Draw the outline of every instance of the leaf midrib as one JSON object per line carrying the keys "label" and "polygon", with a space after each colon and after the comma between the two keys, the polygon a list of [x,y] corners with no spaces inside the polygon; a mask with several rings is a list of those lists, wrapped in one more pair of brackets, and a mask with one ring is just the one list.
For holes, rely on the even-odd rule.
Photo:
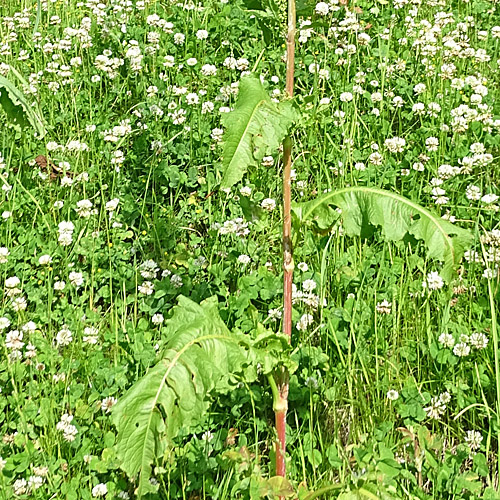
{"label": "leaf midrib", "polygon": [[319,198],[315,200],[304,214],[303,219],[307,220],[314,211],[315,210],[329,199],[344,193],[355,192],[368,192],[394,199],[407,205],[424,215],[432,221],[444,238],[452,256],[454,263],[456,259],[455,251],[452,240],[448,234],[443,228],[437,219],[430,211],[425,208],[420,206],[412,201],[397,194],[377,188],[367,187],[348,187],[330,193],[324,197]]}
{"label": "leaf midrib", "polygon": [[[146,428],[146,433],[149,434],[151,427],[152,416],[157,405],[163,387],[169,375],[171,370],[175,365],[181,356],[191,347],[195,344],[205,340],[218,339],[225,339],[234,342],[234,339],[227,335],[220,334],[216,335],[207,335],[193,339],[186,344],[183,348],[178,351],[167,366],[165,372],[155,396],[153,404],[150,411]],[[141,497],[143,483],[142,476],[142,471],[144,467],[145,451],[146,446],[142,446],[141,461],[141,468],[139,472],[140,475],[138,491],[138,496]]]}
{"label": "leaf midrib", "polygon": [[251,112],[248,120],[244,129],[237,142],[237,145],[233,153],[229,162],[226,166],[229,167],[234,160],[234,158],[238,152],[243,142],[243,139],[247,133],[253,118],[257,112],[260,107],[269,101],[265,98],[261,98],[256,104]]}

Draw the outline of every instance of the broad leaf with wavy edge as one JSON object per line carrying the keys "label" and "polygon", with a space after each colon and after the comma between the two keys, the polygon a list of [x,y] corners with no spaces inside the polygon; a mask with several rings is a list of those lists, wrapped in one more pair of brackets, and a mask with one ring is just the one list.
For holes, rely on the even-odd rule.
{"label": "broad leaf with wavy edge", "polygon": [[[36,133],[38,138],[42,138],[46,133],[41,114],[36,106],[32,106],[27,100],[23,93],[16,86],[12,81],[0,75],[0,105],[5,111],[10,122],[19,129],[26,127],[30,124]],[[28,85],[24,79],[12,66],[9,71],[16,76],[23,85]]]}
{"label": "broad leaf with wavy edge", "polygon": [[217,298],[213,297],[198,304],[180,295],[172,317],[167,323],[166,345],[162,360],[151,369],[119,399],[112,411],[113,422],[118,429],[117,444],[117,454],[122,462],[121,467],[133,480],[139,475],[137,493],[138,497],[155,490],[149,481],[155,459],[162,457],[165,450],[182,429],[186,429],[203,421],[210,402],[210,395],[227,392],[235,385],[233,374],[242,372],[250,362],[249,347],[245,336],[230,332],[220,318],[217,309]]}
{"label": "broad leaf with wavy edge", "polygon": [[249,166],[257,166],[265,155],[273,154],[278,148],[286,135],[295,118],[295,112],[290,101],[286,101],[278,103],[273,102],[263,87],[259,79],[250,76],[242,78],[240,82],[238,98],[234,110],[223,117],[223,123],[226,128],[223,153],[223,166],[224,172],[221,187],[226,188],[231,187],[242,179]]}
{"label": "broad leaf with wavy edge", "polygon": [[386,240],[401,240],[407,233],[423,241],[427,249],[429,257],[442,261],[444,266],[440,274],[447,282],[451,279],[455,266],[459,263],[465,247],[470,243],[472,238],[469,232],[448,222],[416,203],[395,193],[372,187],[349,187],[325,194],[312,201],[294,205],[293,211],[300,221],[313,220],[319,229],[327,229],[340,217],[334,206],[342,210],[343,226],[347,235],[365,235],[379,225]]}

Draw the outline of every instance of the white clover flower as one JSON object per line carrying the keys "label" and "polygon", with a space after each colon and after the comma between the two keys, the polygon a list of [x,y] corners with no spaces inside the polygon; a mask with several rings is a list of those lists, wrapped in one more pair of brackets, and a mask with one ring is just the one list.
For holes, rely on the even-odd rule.
{"label": "white clover flower", "polygon": [[499,198],[499,196],[491,193],[487,194],[485,194],[485,195],[481,197],[481,202],[489,205],[495,203]]}
{"label": "white clover flower", "polygon": [[98,343],[98,333],[99,333],[97,328],[92,326],[90,327],[85,327],[84,329],[83,342],[89,344],[94,345]]}
{"label": "white clover flower", "polygon": [[468,430],[466,434],[465,441],[465,442],[469,447],[472,451],[478,450],[480,447],[483,440],[483,437],[480,431]]}
{"label": "white clover flower", "polygon": [[459,342],[461,343],[458,343],[454,346],[453,351],[454,355],[458,356],[459,357],[465,357],[469,355],[470,353],[470,347],[467,343],[463,342]]}
{"label": "white clover flower", "polygon": [[174,56],[168,55],[167,54],[164,58],[163,66],[166,67],[170,68],[174,67],[175,63],[175,59]]}
{"label": "white clover flower", "polygon": [[376,304],[376,309],[377,313],[382,314],[390,314],[392,310],[392,303],[387,301],[385,298],[383,301]]}
{"label": "white clover flower", "polygon": [[484,333],[476,332],[472,334],[471,333],[469,340],[470,345],[476,349],[479,350],[484,349],[487,347],[489,340],[487,336]]}
{"label": "white clover flower", "polygon": [[203,114],[211,113],[214,109],[214,105],[213,102],[209,101],[207,101],[202,103],[201,112]]}
{"label": "white clover flower", "polygon": [[174,36],[174,43],[177,45],[181,45],[183,44],[185,39],[186,39],[186,35],[185,35],[182,33],[176,33]]}
{"label": "white clover flower", "polygon": [[65,326],[57,333],[56,338],[56,344],[59,346],[63,347],[69,345],[72,341],[73,340],[72,333],[68,328],[69,327]]}
{"label": "white clover flower", "polygon": [[419,95],[426,91],[426,85],[423,83],[419,83],[414,86],[413,90],[416,95]]}
{"label": "white clover flower", "polygon": [[59,149],[63,149],[63,146],[61,146],[56,142],[51,141],[46,144],[46,147],[47,151],[55,151]]}
{"label": "white clover flower", "polygon": [[304,331],[313,323],[314,319],[312,315],[310,314],[304,314],[296,325],[296,329],[299,331]]}
{"label": "white clover flower", "polygon": [[31,359],[35,357],[36,357],[37,353],[36,347],[33,344],[29,343],[28,343],[24,354],[26,359]]}
{"label": "white clover flower", "polygon": [[368,158],[369,163],[370,163],[375,166],[379,166],[382,165],[383,161],[383,156],[377,151],[376,151],[371,154],[370,155]]}
{"label": "white clover flower", "polygon": [[8,262],[8,256],[10,255],[10,251],[5,247],[0,247],[0,264],[3,264]]}
{"label": "white clover flower", "polygon": [[277,309],[270,309],[268,312],[268,319],[272,320],[270,321],[275,321],[282,318],[282,312],[281,310],[276,308]]}
{"label": "white clover flower", "polygon": [[328,15],[330,9],[328,4],[324,2],[320,2],[316,4],[315,9],[316,14],[318,14],[324,16]]}
{"label": "white clover flower", "polygon": [[64,290],[64,289],[66,285],[65,281],[57,281],[55,282],[54,283],[54,290],[56,291],[60,291]]}
{"label": "white clover flower", "polygon": [[181,288],[183,284],[182,278],[178,275],[177,274],[173,274],[170,278],[170,283],[176,288]]}
{"label": "white clover flower", "polygon": [[236,61],[236,68],[240,71],[245,71],[249,68],[250,62],[245,58],[241,58]]}
{"label": "white clover flower", "polygon": [[5,280],[5,287],[9,289],[13,289],[18,287],[20,284],[21,283],[19,278],[17,276],[13,276],[8,278]]}
{"label": "white clover flower", "polygon": [[399,394],[397,390],[392,389],[388,391],[386,397],[391,401],[395,401],[399,398]]}
{"label": "white clover flower", "polygon": [[245,186],[240,189],[240,194],[243,196],[247,197],[251,196],[252,190],[250,186]]}
{"label": "white clover flower", "polygon": [[26,344],[22,341],[23,339],[23,333],[17,330],[11,330],[6,336],[5,342],[5,346],[9,349],[16,350],[20,350]]}
{"label": "white clover flower", "polygon": [[251,258],[247,255],[245,254],[241,254],[243,255],[239,255],[238,259],[237,259],[239,263],[245,265],[250,263],[251,262]]}
{"label": "white clover flower", "polygon": [[61,246],[66,247],[70,245],[73,241],[73,234],[71,233],[61,233],[60,235],[59,233],[59,237],[57,240],[60,244]]}
{"label": "white clover flower", "polygon": [[297,266],[298,269],[302,272],[306,272],[308,271],[308,267],[307,263],[303,262],[300,262]]}
{"label": "white clover flower", "polygon": [[63,433],[63,438],[68,442],[74,441],[78,432],[77,428],[72,424],[73,416],[68,414],[63,414],[60,421],[56,425],[57,430]]}
{"label": "white clover flower", "polygon": [[312,74],[316,74],[319,70],[320,67],[318,63],[311,63],[308,67],[308,71]]}
{"label": "white clover flower", "polygon": [[27,482],[23,477],[22,479],[15,480],[12,486],[14,495],[19,496],[28,493]]}
{"label": "white clover flower", "polygon": [[44,482],[44,478],[36,475],[28,477],[28,489],[31,491],[35,490],[41,487],[42,486]]}
{"label": "white clover flower", "polygon": [[447,391],[440,394],[439,399],[442,404],[447,405],[451,400],[451,395]]}
{"label": "white clover flower", "polygon": [[13,300],[11,304],[12,308],[15,312],[23,311],[26,310],[27,306],[27,302],[25,297],[18,297]]}
{"label": "white clover flower", "polygon": [[157,313],[153,315],[151,320],[153,324],[158,325],[158,324],[162,324],[164,321],[164,317],[161,313]]}
{"label": "white clover flower", "polygon": [[188,93],[186,96],[186,103],[189,105],[195,105],[199,103],[199,98],[198,94],[194,93]]}
{"label": "white clover flower", "polygon": [[145,281],[143,284],[138,286],[138,292],[144,295],[151,295],[154,291],[154,287],[153,283],[149,281]]}
{"label": "white clover flower", "polygon": [[80,287],[84,282],[83,274],[80,272],[71,272],[69,275],[69,280],[72,285],[76,287]]}
{"label": "white clover flower", "polygon": [[226,57],[223,63],[223,66],[229,69],[236,69],[237,65],[237,61],[234,57],[230,56],[228,57]]}
{"label": "white clover flower", "polygon": [[198,30],[196,33],[196,38],[200,40],[204,40],[207,39],[209,34],[207,30],[205,30],[201,29],[203,30]]}
{"label": "white clover flower", "polygon": [[425,143],[428,151],[430,152],[434,152],[438,150],[439,142],[438,138],[434,137],[430,137],[426,139]]}
{"label": "white clover flower", "polygon": [[354,97],[352,93],[348,92],[344,92],[342,93],[341,93],[339,98],[341,102],[348,102],[352,101]]}
{"label": "white clover flower", "polygon": [[158,89],[156,86],[152,85],[153,86],[149,86],[146,90],[147,96],[148,98],[152,98],[158,93]]}
{"label": "white clover flower", "polygon": [[148,280],[156,278],[159,268],[157,264],[154,260],[150,259],[148,260],[143,262],[139,267],[140,273],[143,278]]}
{"label": "white clover flower", "polygon": [[112,212],[116,210],[119,204],[119,200],[120,201],[118,198],[114,198],[106,203],[105,205],[105,209],[110,212]]}
{"label": "white clover flower", "polygon": [[11,322],[8,318],[4,317],[0,317],[0,331],[7,329],[11,324]]}
{"label": "white clover flower", "polygon": [[211,138],[217,143],[222,141],[222,137],[224,133],[224,130],[220,128],[213,128],[211,132]]}
{"label": "white clover flower", "polygon": [[476,201],[480,200],[482,196],[481,189],[477,186],[471,184],[469,185],[468,185],[466,189],[466,194],[465,192],[467,199],[468,199],[472,201]]}
{"label": "white clover flower", "polygon": [[437,271],[433,271],[429,273],[428,274],[422,285],[424,289],[425,288],[426,288],[431,291],[433,290],[437,290],[443,288],[444,284],[444,281]]}
{"label": "white clover flower", "polygon": [[261,201],[261,207],[265,210],[269,212],[273,211],[276,207],[276,202],[275,200],[270,198],[267,198]]}
{"label": "white clover flower", "polygon": [[60,234],[67,233],[71,233],[73,232],[75,227],[73,223],[70,221],[63,221],[58,224],[58,230]]}
{"label": "white clover flower", "polygon": [[207,260],[205,256],[200,255],[200,256],[193,260],[193,266],[197,267],[202,268],[206,266]]}
{"label": "white clover flower", "polygon": [[22,331],[25,332],[29,333],[33,333],[36,331],[37,327],[36,323],[32,321],[29,321],[22,326]]}
{"label": "white clover flower", "polygon": [[38,260],[39,265],[44,265],[42,266],[48,265],[52,263],[52,258],[50,255],[46,254],[45,254],[41,256],[40,256]]}
{"label": "white clover flower", "polygon": [[386,139],[384,143],[386,148],[392,153],[399,153],[403,152],[405,147],[406,143],[405,139],[398,137],[392,137],[394,138],[390,138]]}
{"label": "white clover flower", "polygon": [[200,72],[203,76],[215,76],[217,72],[217,69],[215,65],[210,64],[206,64],[202,66]]}
{"label": "white clover flower", "polygon": [[433,397],[430,402],[430,406],[423,408],[429,418],[437,420],[443,415],[446,410],[446,406],[439,397]]}
{"label": "white clover flower", "polygon": [[34,466],[33,469],[34,474],[41,477],[45,477],[47,476],[49,471],[48,467],[44,466]]}
{"label": "white clover flower", "polygon": [[311,279],[308,279],[303,282],[302,287],[304,291],[304,292],[309,293],[313,292],[316,289],[317,285],[315,281]]}
{"label": "white clover flower", "polygon": [[108,492],[106,484],[102,483],[100,483],[93,487],[92,491],[92,495],[94,498],[106,496]]}
{"label": "white clover flower", "polygon": [[209,442],[213,440],[214,436],[212,432],[211,431],[207,431],[202,434],[201,439],[206,442]]}
{"label": "white clover flower", "polygon": [[403,107],[403,106],[405,102],[402,97],[398,96],[396,96],[392,99],[392,103],[394,107],[399,108]]}
{"label": "white clover flower", "polygon": [[423,115],[425,112],[425,104],[420,102],[416,102],[418,103],[413,104],[412,108],[412,112],[417,115]]}
{"label": "white clover flower", "polygon": [[453,336],[448,333],[444,332],[439,336],[438,341],[442,346],[447,348],[451,348],[455,345],[455,341]]}
{"label": "white clover flower", "polygon": [[484,269],[484,270],[481,277],[489,280],[493,279],[494,275],[494,273],[493,269],[489,268]]}
{"label": "white clover flower", "polygon": [[104,398],[101,402],[101,410],[106,413],[110,413],[112,407],[117,403],[117,399],[114,397],[109,396],[109,397]]}

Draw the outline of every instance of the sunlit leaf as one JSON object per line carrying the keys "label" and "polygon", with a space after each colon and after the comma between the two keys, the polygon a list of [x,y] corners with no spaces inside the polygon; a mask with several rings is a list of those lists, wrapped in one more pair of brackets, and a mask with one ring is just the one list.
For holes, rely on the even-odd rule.
{"label": "sunlit leaf", "polygon": [[295,118],[295,113],[290,100],[278,103],[273,102],[263,87],[259,79],[252,77],[245,77],[240,82],[238,99],[233,111],[225,115],[223,123],[226,128],[223,153],[223,165],[224,171],[222,183],[222,188],[228,188],[241,180],[249,167],[259,165],[263,157],[275,153],[286,135]]}
{"label": "sunlit leaf", "polygon": [[471,233],[445,220],[416,203],[392,192],[370,187],[350,187],[325,194],[312,201],[296,204],[293,209],[294,213],[301,222],[312,221],[320,231],[327,229],[341,216],[335,208],[340,208],[345,232],[351,236],[368,236],[377,226],[381,229],[384,239],[392,241],[401,240],[407,233],[424,242],[429,256],[445,263],[440,273],[445,280],[450,281],[454,269],[461,259],[464,250],[471,242]]}
{"label": "sunlit leaf", "polygon": [[150,480],[154,461],[161,457],[181,429],[186,429],[203,421],[210,403],[210,395],[227,392],[235,386],[234,374],[242,372],[249,363],[249,347],[245,336],[231,333],[219,317],[216,298],[212,297],[199,304],[181,296],[172,316],[166,327],[166,346],[162,359],[119,400],[112,413],[113,421],[118,430],[117,443],[117,453],[122,463],[122,467],[129,477],[134,479],[138,476],[137,496],[141,496],[153,490]]}

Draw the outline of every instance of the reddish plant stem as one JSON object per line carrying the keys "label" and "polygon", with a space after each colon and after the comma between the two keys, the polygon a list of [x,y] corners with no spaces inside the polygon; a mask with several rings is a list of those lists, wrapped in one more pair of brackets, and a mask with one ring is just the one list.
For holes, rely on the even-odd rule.
{"label": "reddish plant stem", "polygon": [[[283,332],[291,343],[292,323],[292,290],[294,263],[293,258],[293,250],[291,236],[291,175],[292,153],[292,136],[286,136],[283,145],[283,242],[284,294]],[[289,379],[287,369],[283,368],[281,372],[276,375],[277,399],[274,403],[276,429],[277,433],[276,462],[276,475],[286,477],[286,417],[288,405]],[[286,44],[287,52],[286,81],[286,91],[289,97],[293,97],[294,87],[295,32],[296,28],[296,19],[295,0],[288,0],[288,28]]]}
{"label": "reddish plant stem", "polygon": [[275,423],[277,435],[276,460],[276,475],[284,477],[286,476],[286,463],[285,459],[286,453],[286,418],[288,398],[288,374],[285,368],[279,375],[278,385],[279,405],[275,405]]}

